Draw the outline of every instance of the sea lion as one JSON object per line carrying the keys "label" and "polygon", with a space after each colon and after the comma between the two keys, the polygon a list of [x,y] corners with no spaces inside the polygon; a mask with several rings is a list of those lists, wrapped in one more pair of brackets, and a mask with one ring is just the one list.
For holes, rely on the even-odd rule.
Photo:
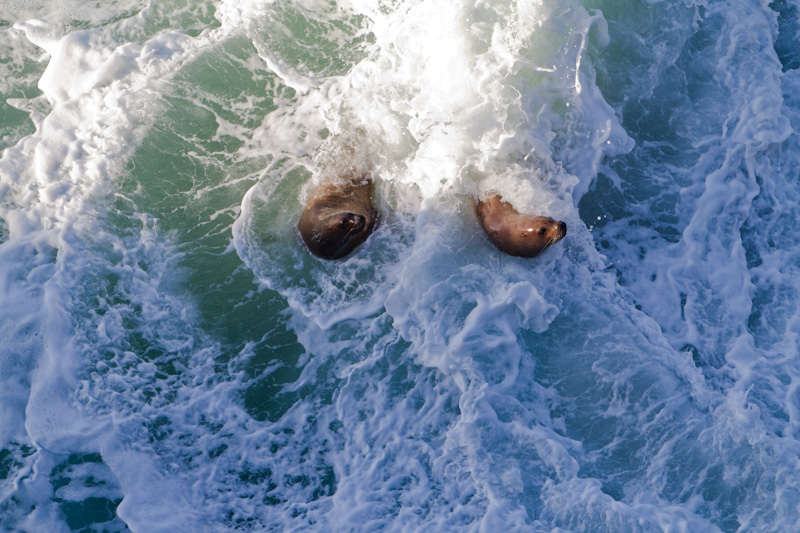
{"label": "sea lion", "polygon": [[522,215],[510,204],[502,200],[501,196],[497,195],[485,200],[477,200],[475,204],[477,216],[489,239],[498,249],[510,255],[529,258],[537,256],[548,247],[562,239],[566,234],[566,224],[548,217],[528,215]]}
{"label": "sea lion", "polygon": [[365,241],[375,228],[378,221],[378,213],[372,205],[372,198],[374,186],[372,179],[367,173],[358,177],[341,178],[334,182],[325,183],[318,188],[306,204],[299,223],[299,230],[303,240],[310,251],[321,258],[333,260],[344,257]]}

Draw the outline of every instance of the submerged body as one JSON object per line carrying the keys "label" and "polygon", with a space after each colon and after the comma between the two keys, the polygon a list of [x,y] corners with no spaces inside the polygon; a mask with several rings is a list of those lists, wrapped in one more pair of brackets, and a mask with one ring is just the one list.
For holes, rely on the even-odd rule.
{"label": "submerged body", "polygon": [[366,174],[357,178],[350,178],[340,182],[325,184],[317,189],[306,205],[299,223],[301,237],[311,252],[324,259],[339,259],[346,256],[367,239],[377,225],[378,214],[372,203],[372,197],[374,186],[372,179]]}
{"label": "submerged body", "polygon": [[493,245],[509,255],[529,258],[537,256],[548,247],[556,243],[566,235],[566,223],[547,217],[521,214],[510,204],[502,200],[501,196],[497,195],[485,200],[478,200],[475,207],[478,218]]}

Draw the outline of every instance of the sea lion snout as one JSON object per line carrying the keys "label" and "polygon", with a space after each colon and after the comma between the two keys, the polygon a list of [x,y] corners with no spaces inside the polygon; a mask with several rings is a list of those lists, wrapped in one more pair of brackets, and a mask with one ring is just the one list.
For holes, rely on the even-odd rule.
{"label": "sea lion snout", "polygon": [[566,235],[566,224],[562,221],[558,221],[548,217],[537,217],[533,220],[537,220],[540,224],[532,224],[531,227],[523,229],[520,236],[523,237],[530,235],[552,240],[556,242]]}
{"label": "sea lion snout", "polygon": [[326,230],[331,231],[329,230],[339,229],[347,231],[349,233],[361,231],[366,227],[366,217],[360,214],[347,212],[348,213],[338,213],[329,217],[326,226]]}
{"label": "sea lion snout", "polygon": [[565,222],[561,221],[554,221],[554,237],[553,243],[557,242],[567,235],[567,226]]}

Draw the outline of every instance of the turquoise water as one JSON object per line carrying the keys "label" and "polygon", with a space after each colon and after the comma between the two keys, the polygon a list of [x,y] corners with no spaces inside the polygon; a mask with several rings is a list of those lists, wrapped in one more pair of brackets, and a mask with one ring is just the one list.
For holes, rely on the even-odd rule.
{"label": "turquoise water", "polygon": [[[13,2],[0,8],[0,520],[0,531],[800,531],[800,418],[798,333],[800,58],[797,0],[696,2],[458,1],[141,2],[123,0],[99,4]],[[322,261],[306,252],[295,229],[304,203],[316,182],[353,164],[373,172],[382,223],[366,243],[344,261]],[[567,221],[568,237],[536,259],[504,256],[488,243],[473,214],[472,197],[493,192],[512,199],[517,208]]]}

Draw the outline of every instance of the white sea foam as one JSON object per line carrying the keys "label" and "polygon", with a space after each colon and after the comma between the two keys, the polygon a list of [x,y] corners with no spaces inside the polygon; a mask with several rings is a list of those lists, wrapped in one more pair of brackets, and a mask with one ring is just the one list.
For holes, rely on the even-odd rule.
{"label": "white sea foam", "polygon": [[[376,234],[353,259],[315,271],[316,278],[303,289],[313,295],[301,302],[291,296],[288,301],[319,322],[324,332],[307,331],[299,339],[320,358],[325,352],[315,347],[327,344],[346,319],[366,319],[383,305],[420,365],[434,368],[453,381],[459,391],[459,416],[447,429],[435,470],[448,472],[446,479],[461,480],[479,512],[468,519],[451,512],[441,524],[455,519],[490,529],[522,527],[529,523],[529,512],[539,506],[524,494],[530,476],[545,479],[549,466],[536,466],[536,475],[518,462],[526,449],[557,469],[566,484],[578,474],[568,459],[556,459],[550,451],[570,444],[552,432],[522,431],[529,423],[550,425],[549,417],[529,419],[514,432],[497,421],[498,411],[520,391],[520,367],[530,354],[517,340],[521,330],[543,333],[560,311],[538,287],[550,287],[550,299],[583,275],[586,289],[592,289],[587,273],[559,266],[561,261],[578,258],[598,269],[601,264],[570,203],[587,188],[601,158],[632,147],[586,72],[580,69],[592,23],[602,19],[573,6],[559,17],[546,10],[519,13],[503,27],[501,5],[480,10],[428,2],[387,14],[367,10],[375,36],[374,50],[345,77],[327,83],[344,85],[346,89],[332,89],[335,121],[307,126],[320,118],[300,103],[302,122],[296,129],[340,131],[342,113],[365,131],[377,153],[376,174],[404,196],[415,190],[421,200],[398,205],[415,207],[412,241],[402,236],[402,217],[389,234]],[[501,191],[524,208],[542,210],[566,219],[576,230],[566,245],[576,249],[567,255],[558,247],[539,260],[533,270],[530,262],[501,257],[485,242],[471,214],[470,197],[487,190]],[[259,190],[286,188],[286,174],[271,175],[259,186],[246,198],[236,237],[239,252],[268,286],[287,294],[297,295],[297,279],[280,271],[288,262],[277,257],[296,238],[290,228],[265,243],[250,236],[295,224],[300,204],[254,226],[250,220],[299,194],[255,193]],[[388,501],[375,481],[351,467],[343,467],[333,516],[340,516],[341,525],[361,520],[377,520]],[[357,280],[369,286],[370,307],[347,291],[319,290],[357,269],[362,257],[400,244],[396,265],[381,263],[385,276]],[[585,118],[574,127],[585,128],[584,142],[574,141],[566,156],[577,177],[565,173],[552,161],[549,143],[556,134],[549,130],[565,120],[556,109],[568,102]],[[580,28],[576,31],[547,34],[550,56],[540,55],[538,28],[550,25]],[[357,423],[376,444],[385,440],[381,423]],[[373,487],[370,500],[346,493],[351,485]],[[392,464],[400,464],[411,450],[392,446]],[[391,168],[391,155],[404,154],[404,167]],[[343,306],[368,311],[361,316],[336,311]],[[425,516],[407,526],[412,530],[435,519]],[[442,487],[436,498],[463,497]],[[531,77],[539,83],[526,85],[524,98],[516,87]],[[322,262],[303,255],[303,264]],[[430,35],[436,46],[418,36]],[[490,26],[471,25],[473,18]],[[282,119],[279,128],[293,127]],[[519,424],[515,415],[505,423]],[[505,448],[514,441],[516,452]],[[486,50],[475,59],[475,50]]]}
{"label": "white sea foam", "polygon": [[[43,50],[48,64],[37,83],[51,109],[43,115],[31,114],[37,131],[4,152],[0,165],[6,191],[0,215],[8,225],[8,240],[3,243],[5,296],[14,316],[4,320],[3,364],[17,368],[6,376],[3,419],[12,422],[3,433],[3,443],[32,444],[39,451],[28,459],[37,465],[33,472],[22,470],[14,482],[25,488],[20,505],[24,514],[26,504],[41,509],[16,525],[24,529],[63,529],[46,487],[52,454],[101,452],[126,498],[117,511],[130,525],[157,520],[166,531],[193,524],[192,512],[181,513],[181,489],[174,482],[163,479],[156,464],[148,466],[149,456],[132,452],[111,417],[86,415],[74,400],[86,362],[74,314],[81,304],[75,293],[81,290],[82,274],[93,271],[93,252],[86,240],[92,236],[102,239],[98,214],[108,203],[108,195],[151,120],[147,116],[163,107],[152,95],[152,84],[182,61],[194,46],[182,32],[160,32],[143,44],[118,42],[113,27],[64,32],[63,21],[55,14],[51,19],[20,21],[12,29]],[[20,410],[24,410],[25,439],[20,437]],[[55,496],[71,499],[63,490]]]}
{"label": "white sea foam", "polygon": [[[25,78],[43,94],[15,100],[36,128],[2,153],[0,269],[5,306],[0,311],[0,474],[0,511],[15,530],[191,530],[692,531],[795,529],[798,522],[796,267],[798,77],[775,54],[776,18],[768,8],[731,0],[718,5],[658,3],[592,12],[571,1],[507,2],[269,2],[253,1],[200,6],[115,4],[111,12],[71,6],[55,13],[4,8],[21,55],[43,54],[48,67]],[[375,176],[382,226],[351,256],[340,262],[319,261],[303,248],[295,226],[309,189],[351,148]],[[472,198],[497,191],[525,210],[566,220],[570,235],[534,261],[505,256],[489,244],[473,215]]]}
{"label": "white sea foam", "polygon": [[[517,507],[525,498],[515,454],[503,457],[510,462],[506,474],[485,471],[496,433],[504,443],[509,435],[492,420],[497,411],[486,395],[508,401],[520,392],[519,366],[528,353],[517,344],[521,330],[547,331],[561,305],[573,301],[568,317],[581,317],[581,328],[591,328],[585,316],[587,304],[621,310],[612,323],[596,323],[601,357],[573,360],[573,379],[583,383],[607,364],[611,399],[604,417],[613,436],[629,434],[628,417],[644,406],[631,395],[636,380],[649,392],[659,419],[681,411],[688,428],[720,424],[728,428],[728,411],[717,411],[713,422],[701,412],[717,402],[682,349],[687,339],[662,338],[659,326],[635,317],[639,313],[620,296],[597,300],[589,296],[607,283],[597,270],[573,270],[582,262],[598,270],[603,259],[594,255],[590,242],[566,200],[580,201],[605,158],[629,151],[633,146],[599,92],[585,54],[592,24],[598,25],[597,44],[608,44],[603,17],[573,8],[553,17],[543,5],[537,13],[516,12],[512,32],[498,23],[478,37],[462,33],[468,19],[504,15],[497,5],[480,12],[430,2],[411,5],[400,14],[364,10],[373,22],[376,49],[341,81],[348,89],[329,91],[343,102],[336,107],[350,113],[373,136],[396,145],[382,148],[387,154],[406,153],[404,167],[385,176],[399,190],[411,184],[421,197],[413,235],[395,270],[398,279],[384,305],[420,365],[429,366],[452,378],[460,391],[460,417],[446,433],[462,460],[485,509],[483,526],[518,527],[526,523],[526,512]],[[503,191],[527,207],[538,207],[568,220],[576,230],[564,244],[568,253],[554,250],[531,270],[511,259],[482,268],[492,250],[466,237],[464,197],[486,189]],[[578,472],[567,470],[556,476],[561,484],[543,494],[542,516],[581,529],[616,525],[620,530],[637,529],[661,496],[642,486],[637,506],[627,508],[604,494],[600,483],[578,481]],[[737,118],[733,140],[749,145],[743,156],[785,140],[790,131],[778,105],[762,105],[767,93],[742,100],[751,111]],[[608,457],[653,454],[640,464],[654,479],[668,479],[677,466],[669,464],[674,457],[699,452],[698,447],[662,443],[662,438],[682,440],[695,429],[675,429],[675,437],[645,437],[642,448],[616,452],[615,438],[594,436],[606,444]],[[736,295],[724,308],[748,318],[750,288],[739,281],[745,269],[741,252],[738,266],[720,258],[707,271],[732,270],[716,278]],[[651,313],[670,325],[683,316],[680,309],[661,307],[659,293],[643,288],[651,270],[633,266],[625,274],[643,286],[626,283],[637,297],[651,300]],[[662,507],[650,527],[673,524],[680,529],[715,529],[691,508]],[[670,251],[653,249],[652,264],[673,273],[654,278],[674,280],[694,279]],[[560,381],[557,390],[568,411],[590,407],[580,399],[583,392]],[[254,245],[238,247],[245,259],[282,291],[282,276],[252,260]],[[722,233],[702,227],[697,253],[706,256]],[[731,206],[730,187],[741,188],[724,167],[718,174],[727,186],[713,197]],[[630,335],[642,326],[647,333],[635,349],[614,355],[613,344],[630,345]],[[538,41],[534,28],[560,26],[559,40]],[[748,73],[775,94],[776,78]],[[722,58],[722,76],[746,66]],[[688,342],[708,345],[708,331],[697,330]],[[331,310],[323,293],[311,302],[329,316]],[[715,204],[699,198],[698,220],[714,220],[701,214]],[[683,390],[699,402],[698,408],[676,400]],[[587,422],[566,415],[567,433]],[[737,352],[752,358],[752,343],[730,352],[733,362]],[[550,50],[553,55],[528,59],[526,51]],[[738,375],[737,384],[753,383],[753,371]],[[528,156],[529,165],[507,166],[514,157]],[[314,335],[303,343],[315,347],[328,337]],[[767,56],[757,61],[774,70],[778,64]],[[627,377],[620,371],[625,364],[639,369]],[[555,155],[573,175],[556,170]],[[503,88],[516,89],[526,80],[524,97]],[[579,349],[564,342],[554,353]],[[708,24],[715,24],[717,11],[707,12]],[[676,373],[684,383],[657,375]],[[697,309],[712,310],[718,306],[708,301]],[[379,236],[366,246],[386,246]],[[549,427],[553,422],[544,417],[533,422]],[[605,499],[596,516],[588,509]],[[566,270],[558,261],[579,260]],[[590,375],[577,370],[588,364],[594,368]],[[761,39],[769,33],[762,30],[748,35]],[[724,442],[716,442],[713,449],[729,450]],[[585,501],[570,494],[593,493]],[[752,409],[747,417],[760,430]],[[567,106],[566,116],[555,111],[560,105]],[[667,290],[671,298],[687,290]],[[324,124],[335,133],[339,122]],[[431,36],[421,47],[418,35]],[[564,137],[553,152],[551,141]],[[667,449],[671,453],[662,464],[660,457]],[[621,256],[626,265],[637,256]],[[488,50],[475,61],[475,50]],[[370,83],[360,82],[362,68]],[[575,507],[574,515],[559,510]],[[501,356],[483,360],[489,352]],[[727,294],[712,287],[710,294]],[[712,149],[705,158],[715,162]],[[528,514],[539,507],[531,502]]]}

